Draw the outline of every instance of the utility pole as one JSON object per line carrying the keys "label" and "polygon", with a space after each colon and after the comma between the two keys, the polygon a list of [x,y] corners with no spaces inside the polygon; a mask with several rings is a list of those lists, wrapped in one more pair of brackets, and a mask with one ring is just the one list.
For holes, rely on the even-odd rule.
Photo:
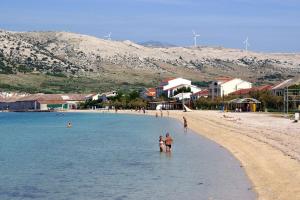
{"label": "utility pole", "polygon": [[286,99],[287,109],[286,107],[287,114],[288,116],[289,106],[289,97],[288,92],[289,94],[288,87],[287,85],[287,90]]}
{"label": "utility pole", "polygon": [[182,93],[182,108],[184,112],[184,104],[183,91]]}
{"label": "utility pole", "polygon": [[283,99],[284,97],[283,106],[284,116],[286,113],[286,90],[284,90],[284,94]]}

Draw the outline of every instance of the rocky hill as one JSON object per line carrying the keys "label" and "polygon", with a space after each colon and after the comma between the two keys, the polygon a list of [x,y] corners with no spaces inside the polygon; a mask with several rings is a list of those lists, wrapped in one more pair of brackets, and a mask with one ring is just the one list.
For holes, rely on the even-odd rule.
{"label": "rocky hill", "polygon": [[274,54],[247,52],[237,49],[228,49],[220,47],[169,47],[163,48],[144,46],[128,41],[113,41],[101,39],[95,37],[65,32],[20,32],[0,31],[0,87],[10,87],[14,89],[22,88],[21,86],[33,87],[37,85],[46,89],[51,81],[56,80],[52,83],[60,83],[59,88],[64,92],[61,85],[66,86],[78,83],[77,89],[80,90],[80,86],[98,85],[92,89],[103,90],[102,86],[114,88],[124,85],[153,85],[163,78],[168,77],[182,76],[197,81],[207,81],[217,76],[226,76],[241,77],[254,82],[273,82],[288,78],[300,76],[300,54]]}

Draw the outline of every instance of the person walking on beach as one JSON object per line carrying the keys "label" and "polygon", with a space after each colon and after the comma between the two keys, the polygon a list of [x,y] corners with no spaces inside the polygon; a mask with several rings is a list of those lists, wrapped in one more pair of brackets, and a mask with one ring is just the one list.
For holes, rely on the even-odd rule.
{"label": "person walking on beach", "polygon": [[184,132],[187,132],[187,126],[188,128],[187,120],[183,115],[184,127]]}
{"label": "person walking on beach", "polygon": [[166,148],[166,152],[171,152],[171,148],[172,146],[173,140],[169,133],[166,134],[165,142]]}
{"label": "person walking on beach", "polygon": [[161,109],[160,112],[160,116],[163,117],[163,113]]}
{"label": "person walking on beach", "polygon": [[162,136],[159,136],[159,142],[160,152],[163,152],[165,148],[165,141],[164,141]]}

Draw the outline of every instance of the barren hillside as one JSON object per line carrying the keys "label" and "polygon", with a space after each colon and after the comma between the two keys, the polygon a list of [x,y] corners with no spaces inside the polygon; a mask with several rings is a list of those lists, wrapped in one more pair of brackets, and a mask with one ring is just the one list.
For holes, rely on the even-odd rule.
{"label": "barren hillside", "polygon": [[[103,89],[102,86],[115,88],[124,85],[134,85],[149,86],[154,84],[164,77],[182,76],[197,81],[206,81],[218,76],[230,76],[241,77],[254,82],[273,82],[288,78],[300,76],[300,54],[271,54],[251,52],[247,52],[236,49],[229,49],[218,47],[202,47],[194,48],[182,47],[154,48],[142,46],[129,41],[110,41],[90,36],[64,32],[18,32],[0,31],[0,88],[4,86],[11,86],[12,89],[20,87],[29,79],[34,80],[36,76],[38,85],[45,88],[50,87],[48,83],[52,78],[58,82],[65,81],[64,85],[69,85],[66,80],[79,78],[84,79],[83,84],[88,80],[97,85],[93,90]],[[57,89],[64,91],[59,85]]]}

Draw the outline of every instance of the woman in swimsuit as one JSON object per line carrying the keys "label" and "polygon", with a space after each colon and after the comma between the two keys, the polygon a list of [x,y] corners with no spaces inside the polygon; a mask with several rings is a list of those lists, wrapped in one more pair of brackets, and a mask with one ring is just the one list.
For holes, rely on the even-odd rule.
{"label": "woman in swimsuit", "polygon": [[159,136],[159,142],[160,152],[163,152],[165,148],[165,141],[164,141],[162,136]]}

